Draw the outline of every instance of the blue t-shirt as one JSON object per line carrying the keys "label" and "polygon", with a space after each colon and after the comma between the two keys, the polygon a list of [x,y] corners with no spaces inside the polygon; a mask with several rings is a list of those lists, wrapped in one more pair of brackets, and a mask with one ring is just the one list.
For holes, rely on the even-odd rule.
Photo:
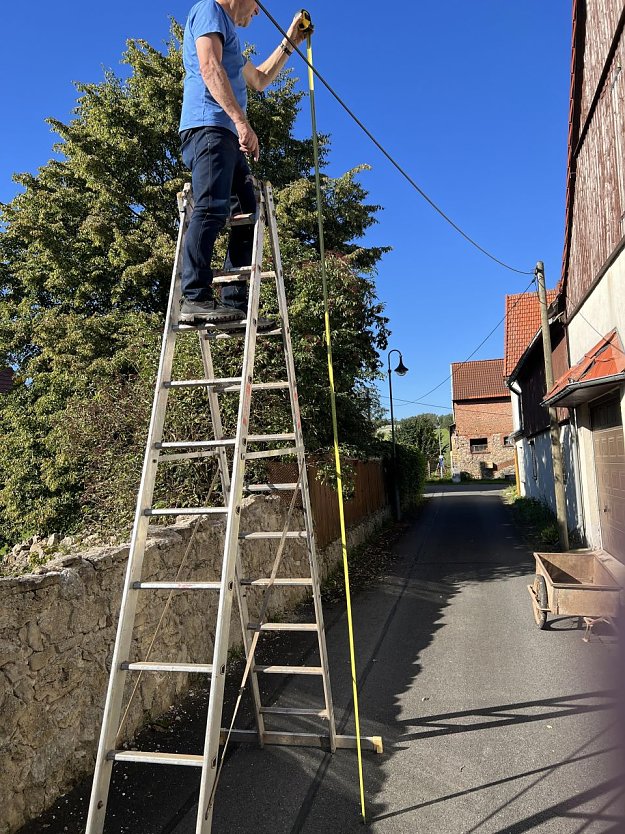
{"label": "blue t-shirt", "polygon": [[185,74],[180,130],[203,126],[217,126],[227,128],[238,136],[234,123],[212,96],[207,87],[200,73],[199,63],[195,41],[201,36],[217,33],[221,36],[223,47],[222,64],[230,82],[235,98],[245,113],[247,104],[247,90],[242,71],[245,61],[241,53],[240,43],[233,21],[219,4],[214,0],[200,0],[191,9],[185,27],[183,42],[183,58]]}

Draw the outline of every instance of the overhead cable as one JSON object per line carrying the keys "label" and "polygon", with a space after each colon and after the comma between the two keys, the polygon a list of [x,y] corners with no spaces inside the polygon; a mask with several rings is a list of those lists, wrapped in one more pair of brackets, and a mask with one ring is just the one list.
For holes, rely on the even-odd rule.
{"label": "overhead cable", "polygon": [[511,271],[519,274],[528,275],[533,274],[533,270],[522,270],[514,267],[501,260],[487,250],[478,243],[456,223],[436,204],[382,145],[367,128],[312,64],[265,7],[262,3],[257,0],[257,4],[270,21],[290,44],[304,62],[335,99],[380,151],[399,172],[431,207],[466,240],[479,251],[494,262]]}
{"label": "overhead cable", "polygon": [[[505,321],[507,313],[497,322],[497,323],[486,336],[471,353],[467,358],[458,364],[458,368],[468,363],[470,359],[474,356],[485,343],[501,325]],[[435,391],[451,379],[451,372],[447,377],[434,387],[419,397],[418,400],[422,400]],[[535,280],[534,276],[523,292],[519,294],[515,302],[510,308],[510,312],[515,308],[520,301],[528,292]]]}

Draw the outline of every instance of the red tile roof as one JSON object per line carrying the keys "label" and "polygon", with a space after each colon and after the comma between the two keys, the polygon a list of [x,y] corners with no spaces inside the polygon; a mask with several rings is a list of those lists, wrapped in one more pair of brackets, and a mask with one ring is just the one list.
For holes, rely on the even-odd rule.
{"label": "red tile roof", "polygon": [[0,369],[0,394],[7,393],[11,390],[12,385],[13,373],[10,369]]}
{"label": "red tile roof", "polygon": [[625,375],[625,352],[616,328],[603,338],[575,365],[564,373],[555,383],[545,397],[545,401],[564,403],[565,398],[572,405],[583,401],[587,398],[581,389],[594,389],[604,381],[619,375]]}
{"label": "red tile roof", "polygon": [[[504,374],[506,378],[510,377],[521,357],[537,333],[541,325],[540,308],[537,294],[529,292],[506,296],[505,315],[504,356]],[[547,305],[551,304],[556,297],[557,289],[547,290]]]}
{"label": "red tile roof", "polygon": [[459,363],[452,363],[452,397],[455,402],[460,400],[483,399],[510,397],[510,390],[505,386],[503,370],[504,359],[492,359]]}

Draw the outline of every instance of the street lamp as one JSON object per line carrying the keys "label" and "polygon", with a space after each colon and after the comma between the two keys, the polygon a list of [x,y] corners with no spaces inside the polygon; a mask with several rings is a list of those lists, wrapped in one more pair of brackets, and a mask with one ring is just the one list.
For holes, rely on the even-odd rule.
{"label": "street lamp", "polygon": [[387,358],[391,420],[392,440],[393,470],[394,496],[395,506],[395,516],[396,520],[400,520],[401,516],[401,512],[397,472],[396,445],[392,389],[392,373],[390,361],[391,354],[396,353],[399,355],[399,362],[397,366],[394,370],[399,376],[403,376],[408,372],[408,368],[403,364],[403,357],[400,351],[396,349],[393,349],[388,352]]}

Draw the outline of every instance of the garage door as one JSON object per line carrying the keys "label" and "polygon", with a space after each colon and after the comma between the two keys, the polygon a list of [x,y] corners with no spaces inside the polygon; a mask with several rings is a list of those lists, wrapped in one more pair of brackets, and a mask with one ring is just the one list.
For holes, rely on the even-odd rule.
{"label": "garage door", "polygon": [[603,549],[625,563],[625,448],[620,403],[619,398],[615,397],[604,401],[591,409],[591,417],[600,520]]}

